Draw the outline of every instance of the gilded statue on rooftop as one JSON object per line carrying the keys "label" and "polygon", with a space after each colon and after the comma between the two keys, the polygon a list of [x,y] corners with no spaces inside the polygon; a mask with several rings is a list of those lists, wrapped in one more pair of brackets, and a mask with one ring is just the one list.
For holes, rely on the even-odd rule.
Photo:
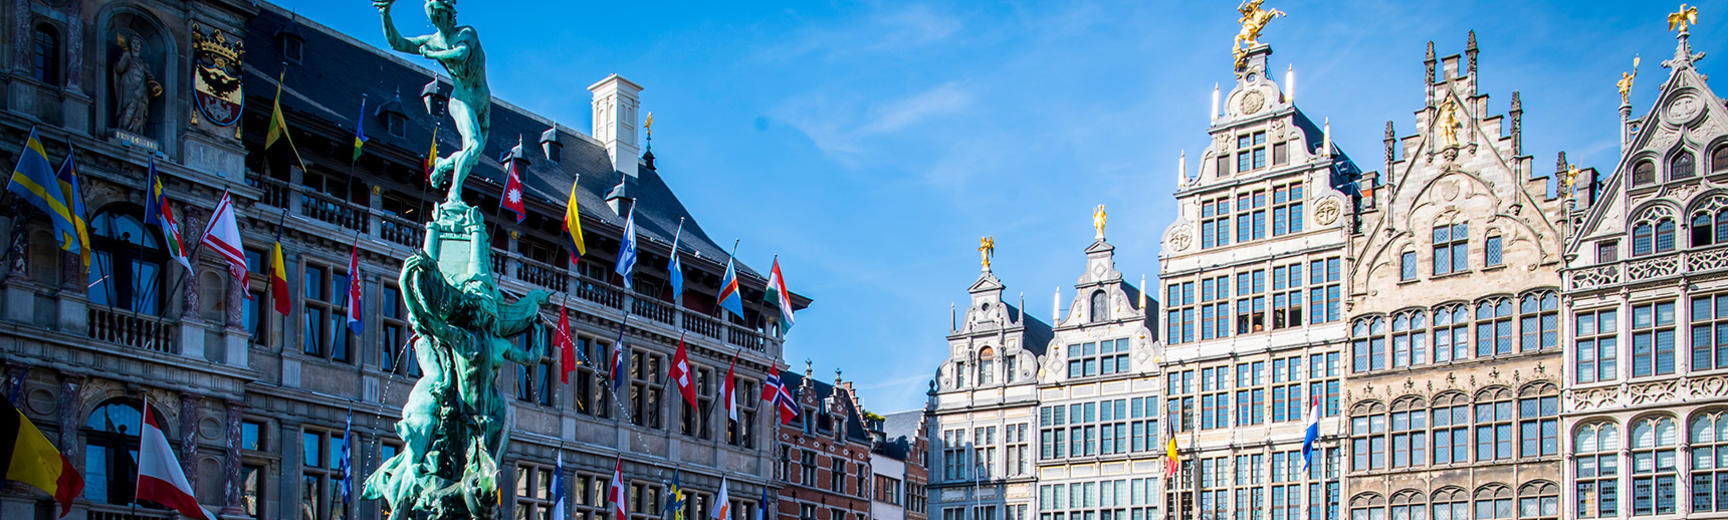
{"label": "gilded statue on rooftop", "polygon": [[1276,9],[1261,9],[1264,0],[1245,0],[1238,8],[1240,15],[1238,22],[1241,28],[1233,43],[1232,53],[1236,60],[1237,71],[1245,68],[1247,51],[1260,43],[1256,40],[1260,33],[1271,20],[1277,17],[1284,17],[1286,13]]}
{"label": "gilded statue on rooftop", "polygon": [[1437,126],[1443,147],[1450,147],[1460,145],[1460,132],[1462,125],[1462,119],[1459,114],[1460,109],[1455,99],[1448,96],[1439,109],[1439,119]]}
{"label": "gilded statue on rooftop", "polygon": [[1099,240],[1104,240],[1104,231],[1107,221],[1107,215],[1105,209],[1105,205],[1099,203],[1096,207],[1093,213],[1093,226],[1095,229],[1095,238]]}
{"label": "gilded statue on rooftop", "polygon": [[994,245],[993,237],[989,236],[985,236],[980,238],[980,243],[978,250],[981,254],[981,261],[982,269],[987,271],[991,269],[991,258],[993,255],[995,246]]}
{"label": "gilded statue on rooftop", "polygon": [[1669,25],[1670,31],[1687,32],[1689,25],[1697,25],[1697,7],[1682,3],[1677,12],[1670,13],[1667,18]]}
{"label": "gilded statue on rooftop", "polygon": [[1640,58],[1635,55],[1633,63],[1633,67],[1630,73],[1623,72],[1621,78],[1617,83],[1617,87],[1623,104],[1629,104],[1629,94],[1632,88],[1637,74]]}

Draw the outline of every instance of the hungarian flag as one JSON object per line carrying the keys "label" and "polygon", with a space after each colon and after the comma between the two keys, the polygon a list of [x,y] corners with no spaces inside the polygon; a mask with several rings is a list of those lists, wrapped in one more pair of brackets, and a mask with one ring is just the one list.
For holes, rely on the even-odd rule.
{"label": "hungarian flag", "polygon": [[437,127],[435,127],[433,132],[429,151],[426,157],[423,165],[428,185],[432,185],[432,175],[438,158],[437,143]]}
{"label": "hungarian flag", "polygon": [[779,318],[777,321],[782,336],[794,325],[793,306],[790,300],[790,293],[786,288],[780,266],[776,257],[773,262],[766,290],[765,298],[770,305],[775,305],[779,310]]}
{"label": "hungarian flag", "polygon": [[188,517],[216,520],[215,516],[198,504],[178,460],[173,454],[166,436],[158,423],[151,404],[146,400],[143,413],[143,426],[140,437],[135,495],[137,499],[151,501],[168,507]]}
{"label": "hungarian flag", "polygon": [[743,310],[739,284],[735,266],[735,259],[729,258],[717,298],[719,306],[730,311],[736,316],[743,317]]}
{"label": "hungarian flag", "polygon": [[558,328],[554,339],[560,351],[560,364],[561,382],[567,385],[570,381],[569,375],[576,370],[576,362],[573,341],[568,320],[567,308],[561,301]]}
{"label": "hungarian flag", "polygon": [[356,335],[361,335],[363,330],[362,309],[361,273],[358,263],[357,239],[351,250],[351,258],[349,266],[348,286],[346,291],[347,301],[346,322],[349,329]]}
{"label": "hungarian flag", "polygon": [[515,214],[516,223],[521,223],[525,218],[525,208],[523,187],[518,170],[519,165],[522,161],[522,146],[519,140],[518,145],[510,150],[505,156],[505,160],[508,164],[508,172],[501,199],[501,208],[510,211]]}
{"label": "hungarian flag", "polygon": [[622,458],[618,457],[614,473],[611,479],[609,489],[609,501],[613,504],[614,519],[626,519],[630,518],[627,507],[625,489],[621,474],[622,466]]}
{"label": "hungarian flag", "polygon": [[280,99],[285,79],[285,69],[278,77],[278,88],[273,103],[270,123],[267,132],[265,146],[266,151],[272,150],[278,142],[286,141],[296,160],[304,172],[306,168],[292,140],[280,103]]}
{"label": "hungarian flag", "polygon": [[678,346],[668,372],[668,378],[674,382],[679,392],[683,397],[686,403],[693,408],[699,407],[692,375],[692,371],[688,361],[684,338],[681,334],[679,339]]}
{"label": "hungarian flag", "polygon": [[61,518],[68,514],[73,500],[82,493],[84,482],[82,475],[76,470],[68,458],[51,444],[34,424],[7,400],[0,398],[0,479],[20,482],[51,494],[61,506]]}
{"label": "hungarian flag", "polygon": [[282,225],[288,212],[284,210],[282,220],[279,224],[271,252],[269,289],[272,294],[273,302],[275,311],[284,316],[289,316],[291,309],[291,295],[286,277],[286,271],[284,265],[284,258],[280,240]]}
{"label": "hungarian flag", "polygon": [[144,225],[154,225],[160,228],[166,240],[165,249],[170,257],[185,267],[188,271],[192,270],[187,255],[182,234],[170,207],[163,193],[163,188],[153,158],[149,159]]}
{"label": "hungarian flag", "polygon": [[353,140],[353,152],[351,162],[355,162],[362,154],[362,149],[368,138],[365,134],[363,128],[363,123],[366,116],[365,104],[366,100],[363,96],[359,117],[356,120],[356,125],[355,134]]}
{"label": "hungarian flag", "polygon": [[246,261],[244,255],[234,207],[229,193],[225,190],[220,199],[215,211],[201,237],[201,244],[210,246],[210,249],[227,261],[231,275],[236,279],[236,283],[243,283],[247,272]]}
{"label": "hungarian flag", "polygon": [[726,376],[722,383],[722,395],[728,414],[730,420],[734,422],[738,421],[737,404],[735,396],[735,368],[741,348],[735,355],[730,365]]}

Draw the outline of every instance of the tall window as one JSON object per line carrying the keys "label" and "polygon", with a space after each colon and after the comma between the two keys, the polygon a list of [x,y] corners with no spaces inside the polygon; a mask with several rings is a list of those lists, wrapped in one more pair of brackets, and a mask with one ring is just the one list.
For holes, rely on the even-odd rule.
{"label": "tall window", "polygon": [[[629,355],[630,396],[632,410],[631,419],[633,424],[658,429],[662,427],[661,411],[663,407],[665,378],[667,373],[665,356],[645,349],[633,349]],[[546,379],[541,379],[544,388],[550,388],[552,384],[553,363],[549,355],[538,365],[539,373],[545,375]],[[553,405],[548,391],[542,391],[546,396],[542,404]]]}
{"label": "tall window", "polygon": [[1305,420],[1305,412],[1307,404],[1303,397],[1302,385],[1298,377],[1302,358],[1297,357],[1274,359],[1272,366],[1272,422],[1279,422]]}
{"label": "tall window", "polygon": [[36,26],[33,34],[32,77],[41,82],[56,86],[60,85],[61,71],[60,61],[62,55],[61,51],[59,33],[54,27],[44,23]]}
{"label": "tall window", "polygon": [[1229,367],[1217,367],[1215,368],[1202,368],[1201,373],[1201,412],[1200,429],[1228,428],[1230,417],[1230,395],[1227,389]]}
{"label": "tall window", "polygon": [[1641,222],[1634,225],[1633,230],[1633,256],[1638,256],[1651,254],[1654,249],[1654,227],[1652,223],[1646,222]]}
{"label": "tall window", "polygon": [[1360,409],[1360,415],[1353,416],[1351,420],[1351,451],[1353,458],[1351,470],[1358,471],[1384,469],[1386,465],[1386,415],[1383,405],[1376,403]]}
{"label": "tall window", "polygon": [[1657,222],[1655,230],[1655,251],[1658,253],[1669,252],[1675,250],[1675,224],[1673,220],[1665,218]]}
{"label": "tall window", "polygon": [[1303,231],[1303,186],[1299,183],[1275,187],[1273,193],[1273,214],[1272,233],[1274,237]]}
{"label": "tall window", "polygon": [[1695,158],[1691,151],[1686,150],[1682,150],[1670,160],[1669,167],[1669,179],[1679,179],[1692,177],[1695,173]]}
{"label": "tall window", "polygon": [[1341,308],[1340,261],[1337,257],[1309,261],[1309,300],[1308,319],[1310,323],[1320,323],[1336,321],[1341,319],[1340,306]]}
{"label": "tall window", "polygon": [[1096,290],[1091,294],[1089,305],[1090,316],[1089,323],[1097,323],[1105,321],[1109,318],[1108,298],[1104,290]]}
{"label": "tall window", "polygon": [[[1427,411],[1417,399],[1404,399],[1394,404],[1390,419],[1390,456],[1390,468],[1418,467],[1427,465]],[[1419,509],[1416,517],[1421,518]]]}
{"label": "tall window", "polygon": [[1436,398],[1431,411],[1433,426],[1433,461],[1435,465],[1450,464],[1468,463],[1470,413],[1467,399],[1462,393],[1452,392]]}
{"label": "tall window", "polygon": [[1644,160],[1639,162],[1634,166],[1632,178],[1632,186],[1643,186],[1655,183],[1655,168],[1654,163],[1648,160]]}
{"label": "tall window", "polygon": [[1339,359],[1340,355],[1337,351],[1321,354],[1310,354],[1309,359],[1309,386],[1308,391],[1311,397],[1321,400],[1322,414],[1327,417],[1334,417],[1339,415],[1340,411],[1339,398],[1340,394],[1339,383]]}
{"label": "tall window", "polygon": [[575,408],[578,413],[603,417],[610,417],[609,403],[610,398],[604,387],[606,379],[597,364],[603,360],[608,359],[605,346],[593,338],[579,335],[573,338],[574,346],[579,359],[585,359],[592,362],[579,363],[575,370],[573,381]]}
{"label": "tall window", "polygon": [[977,368],[978,366],[978,375],[977,380],[980,385],[989,385],[994,384],[995,361],[994,350],[988,347],[979,350]]}
{"label": "tall window", "polygon": [[1503,460],[1513,458],[1513,404],[1510,391],[1504,388],[1495,388],[1479,392],[1474,407],[1475,412],[1476,460],[1481,461]]}
{"label": "tall window", "polygon": [[[943,479],[952,481],[965,479],[966,460],[965,429],[951,429],[943,432],[942,456],[943,460]],[[809,466],[813,468],[814,462],[814,456],[812,452],[805,451],[806,455],[809,459]],[[814,486],[814,470],[810,469],[810,482],[804,485]]]}
{"label": "tall window", "polygon": [[524,464],[517,466],[515,487],[516,513],[515,518],[527,520],[539,519],[548,520],[565,520],[552,517],[554,492],[553,485],[553,473],[555,468],[544,466]]}
{"label": "tall window", "polygon": [[[124,506],[134,503],[135,478],[138,470],[136,464],[139,441],[138,431],[142,426],[142,416],[136,403],[128,400],[114,400],[99,406],[88,416],[83,433],[86,441],[84,472],[84,498],[92,502]],[[158,423],[166,427],[170,424],[158,414]],[[171,432],[165,432],[171,438],[175,438]]]}
{"label": "tall window", "polygon": [[338,520],[348,518],[346,507],[342,500],[340,486],[341,480],[338,471],[342,457],[344,439],[340,432],[307,429],[302,432],[301,489],[301,500],[300,509],[302,518],[310,520]]}
{"label": "tall window", "polygon": [[1400,312],[1392,319],[1391,354],[1391,367],[1398,368],[1425,364],[1427,359],[1426,329],[1426,312],[1419,310]]}
{"label": "tall window", "polygon": [[[726,439],[728,444],[748,448],[755,448],[755,428],[758,403],[763,402],[753,396],[758,396],[758,383],[735,375],[735,387],[740,418],[736,421],[730,421]],[[664,385],[663,377],[660,384]],[[662,389],[659,394],[663,395]]]}
{"label": "tall window", "polygon": [[1556,292],[1546,291],[1546,292],[1527,294],[1521,298],[1519,307],[1521,340],[1520,351],[1546,350],[1558,346],[1558,298]]}
{"label": "tall window", "polygon": [[1206,200],[1201,203],[1201,249],[1228,245],[1230,241],[1229,215],[1230,211],[1230,198],[1226,196],[1215,199]]}
{"label": "tall window", "polygon": [[1384,318],[1377,316],[1357,321],[1352,328],[1352,349],[1353,361],[1352,368],[1354,372],[1361,373],[1386,369],[1385,329]]}
{"label": "tall window", "polygon": [[1652,417],[1636,421],[1631,428],[1630,442],[1632,466],[1632,512],[1635,517],[1676,513],[1676,502],[1677,456],[1675,446],[1678,435],[1674,419],[1670,417]]}
{"label": "tall window", "polygon": [[1728,416],[1719,411],[1698,416],[1693,419],[1690,429],[1691,472],[1692,512],[1728,511]]}
{"label": "tall window", "polygon": [[1263,331],[1265,327],[1266,301],[1266,271],[1261,269],[1236,273],[1236,334],[1244,334]]}
{"label": "tall window", "polygon": [[1633,328],[1632,349],[1633,377],[1670,374],[1674,373],[1675,340],[1674,335],[1674,303],[1670,301],[1652,303],[1634,306],[1632,313]]}
{"label": "tall window", "polygon": [[1468,238],[1467,223],[1435,226],[1432,233],[1433,249],[1433,275],[1441,275],[1465,271],[1467,267],[1467,244]]}
{"label": "tall window", "polygon": [[837,456],[831,459],[830,478],[829,489],[836,493],[846,493],[845,483],[846,475],[846,460]]}
{"label": "tall window", "polygon": [[1499,235],[1493,235],[1484,238],[1484,266],[1499,266],[1503,264],[1503,252],[1502,237]]}
{"label": "tall window", "polygon": [[1236,425],[1241,426],[1261,424],[1265,422],[1265,389],[1260,387],[1264,383],[1263,376],[1265,361],[1257,361],[1252,363],[1244,363],[1236,365],[1237,375],[1237,386],[1240,390],[1236,391],[1237,419]]}
{"label": "tall window", "polygon": [[382,343],[379,347],[382,370],[387,372],[398,373],[406,372],[411,379],[423,375],[418,365],[413,345],[408,344],[408,328],[403,301],[398,288],[390,286],[381,287],[380,310]]}
{"label": "tall window", "polygon": [[1411,281],[1416,279],[1417,275],[1417,260],[1415,251],[1404,251],[1400,257],[1400,281]]}
{"label": "tall window", "polygon": [[1266,216],[1266,193],[1263,189],[1238,194],[1236,200],[1236,238],[1238,242],[1243,242],[1265,238]]}
{"label": "tall window", "polygon": [[1701,247],[1723,242],[1716,236],[1728,231],[1728,229],[1722,229],[1714,225],[1715,221],[1720,218],[1728,218],[1728,211],[1720,211],[1713,216],[1709,211],[1699,211],[1694,213],[1689,224],[1689,247]]}
{"label": "tall window", "polygon": [[543,354],[539,362],[531,364],[516,364],[517,387],[516,398],[522,401],[539,405],[550,406],[554,404],[552,391],[553,361],[549,350],[546,346],[547,342],[545,331],[536,329],[518,336],[512,340],[521,349],[533,353],[536,349]]}
{"label": "tall window", "polygon": [[1267,152],[1266,146],[1266,131],[1237,136],[1236,172],[1240,173],[1266,167]]}
{"label": "tall window", "polygon": [[1618,516],[1619,485],[1618,450],[1620,445],[1616,425],[1610,422],[1600,422],[1580,427],[1576,433],[1573,450],[1577,454],[1574,459],[1577,503],[1576,510],[1581,518],[1613,517]]}
{"label": "tall window", "polygon": [[111,208],[100,211],[89,224],[93,252],[92,263],[88,271],[87,296],[91,304],[114,307],[144,314],[159,314],[164,288],[163,266],[167,256],[162,248],[158,232],[154,228],[146,229],[135,211]]}
{"label": "tall window", "polygon": [[974,441],[973,445],[975,466],[974,477],[981,480],[990,479],[999,476],[996,470],[996,459],[997,447],[996,442],[997,426],[992,426],[974,428]]}
{"label": "tall window", "polygon": [[1611,308],[1595,311],[1579,312],[1574,318],[1575,338],[1575,375],[1577,383],[1589,383],[1601,381],[1610,381],[1616,378],[1616,361],[1618,349],[1618,340],[1617,310]]}
{"label": "tall window", "polygon": [[1171,343],[1180,343],[1194,341],[1194,317],[1195,311],[1192,306],[1195,302],[1194,283],[1190,282],[1172,283],[1167,286],[1167,295],[1165,303],[1168,307],[1166,324],[1167,328],[1165,339]]}
{"label": "tall window", "polygon": [[1200,294],[1200,339],[1209,339],[1228,336],[1230,331],[1230,275],[1202,278]]}
{"label": "tall window", "polygon": [[351,362],[350,348],[352,332],[346,325],[346,307],[348,303],[348,275],[330,267],[308,263],[305,267],[302,279],[304,307],[301,336],[302,351],[305,355],[343,362]]}
{"label": "tall window", "polygon": [[1272,329],[1278,329],[1299,326],[1303,324],[1302,272],[1302,264],[1299,262],[1285,266],[1277,266],[1272,269]]}
{"label": "tall window", "polygon": [[1468,310],[1466,306],[1462,304],[1442,305],[1434,311],[1434,362],[1439,363],[1469,358]]}
{"label": "tall window", "polygon": [[1512,352],[1512,304],[1510,298],[1497,298],[1482,301],[1477,304],[1475,328],[1476,338],[1476,357],[1487,357],[1499,354],[1507,354]]}
{"label": "tall window", "polygon": [[1029,462],[1028,463],[1029,450],[1027,436],[1029,424],[1023,423],[1007,425],[1004,430],[1005,459],[1004,476],[1014,476],[1027,475]]}
{"label": "tall window", "polygon": [[1550,385],[1543,385],[1527,387],[1518,401],[1520,452],[1520,457],[1529,458],[1558,455],[1558,390]]}
{"label": "tall window", "polygon": [[[800,484],[809,487],[815,487],[817,484],[817,459],[816,452],[811,450],[801,450],[800,461]],[[962,445],[959,449],[965,449]]]}
{"label": "tall window", "polygon": [[1691,300],[1691,355],[1689,369],[1693,371],[1704,371],[1728,368],[1728,294],[1695,296]]}

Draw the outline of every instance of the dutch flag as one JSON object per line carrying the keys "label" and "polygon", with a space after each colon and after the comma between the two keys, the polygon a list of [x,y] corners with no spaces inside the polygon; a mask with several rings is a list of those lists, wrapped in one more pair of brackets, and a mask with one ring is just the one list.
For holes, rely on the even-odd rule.
{"label": "dutch flag", "polygon": [[1304,470],[1307,470],[1312,460],[1312,456],[1314,448],[1319,436],[1319,422],[1321,417],[1321,413],[1318,396],[1312,396],[1311,402],[1302,450],[1304,461]]}

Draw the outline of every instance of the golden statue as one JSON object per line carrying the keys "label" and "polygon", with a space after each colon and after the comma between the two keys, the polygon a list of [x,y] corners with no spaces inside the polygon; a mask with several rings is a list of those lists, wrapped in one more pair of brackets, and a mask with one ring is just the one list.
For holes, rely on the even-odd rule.
{"label": "golden statue", "polygon": [[1578,176],[1580,175],[1580,172],[1576,165],[1569,165],[1564,177],[1563,182],[1567,191],[1567,195],[1571,196],[1575,194],[1575,188]]}
{"label": "golden statue", "polygon": [[1623,105],[1629,104],[1629,93],[1632,89],[1640,61],[1639,57],[1635,55],[1633,63],[1633,70],[1629,73],[1623,72],[1622,77],[1617,83],[1617,85]]}
{"label": "golden statue", "polygon": [[1694,6],[1690,7],[1683,3],[1677,12],[1670,13],[1667,18],[1669,25],[1671,31],[1686,32],[1689,25],[1697,25],[1697,8]]}
{"label": "golden statue", "polygon": [[652,132],[652,126],[654,122],[653,116],[652,112],[647,113],[645,121],[643,126],[645,130],[646,135],[651,136]]}
{"label": "golden statue", "polygon": [[1099,204],[1095,209],[1092,216],[1093,226],[1096,230],[1095,238],[1099,240],[1104,240],[1104,231],[1107,220],[1107,216],[1104,204]]}
{"label": "golden statue", "polygon": [[1453,97],[1447,96],[1440,108],[1438,128],[1443,146],[1448,147],[1457,146],[1459,142],[1459,131],[1462,126],[1458,105]]}
{"label": "golden statue", "polygon": [[1245,0],[1238,8],[1240,15],[1238,22],[1242,26],[1234,41],[1232,53],[1236,60],[1236,68],[1240,70],[1245,68],[1247,51],[1258,44],[1257,38],[1268,22],[1277,17],[1285,16],[1285,13],[1276,9],[1261,9],[1263,0]]}
{"label": "golden statue", "polygon": [[994,244],[993,237],[989,236],[985,236],[980,238],[980,243],[978,250],[981,254],[981,265],[984,270],[990,270],[991,266],[991,258],[994,252]]}

